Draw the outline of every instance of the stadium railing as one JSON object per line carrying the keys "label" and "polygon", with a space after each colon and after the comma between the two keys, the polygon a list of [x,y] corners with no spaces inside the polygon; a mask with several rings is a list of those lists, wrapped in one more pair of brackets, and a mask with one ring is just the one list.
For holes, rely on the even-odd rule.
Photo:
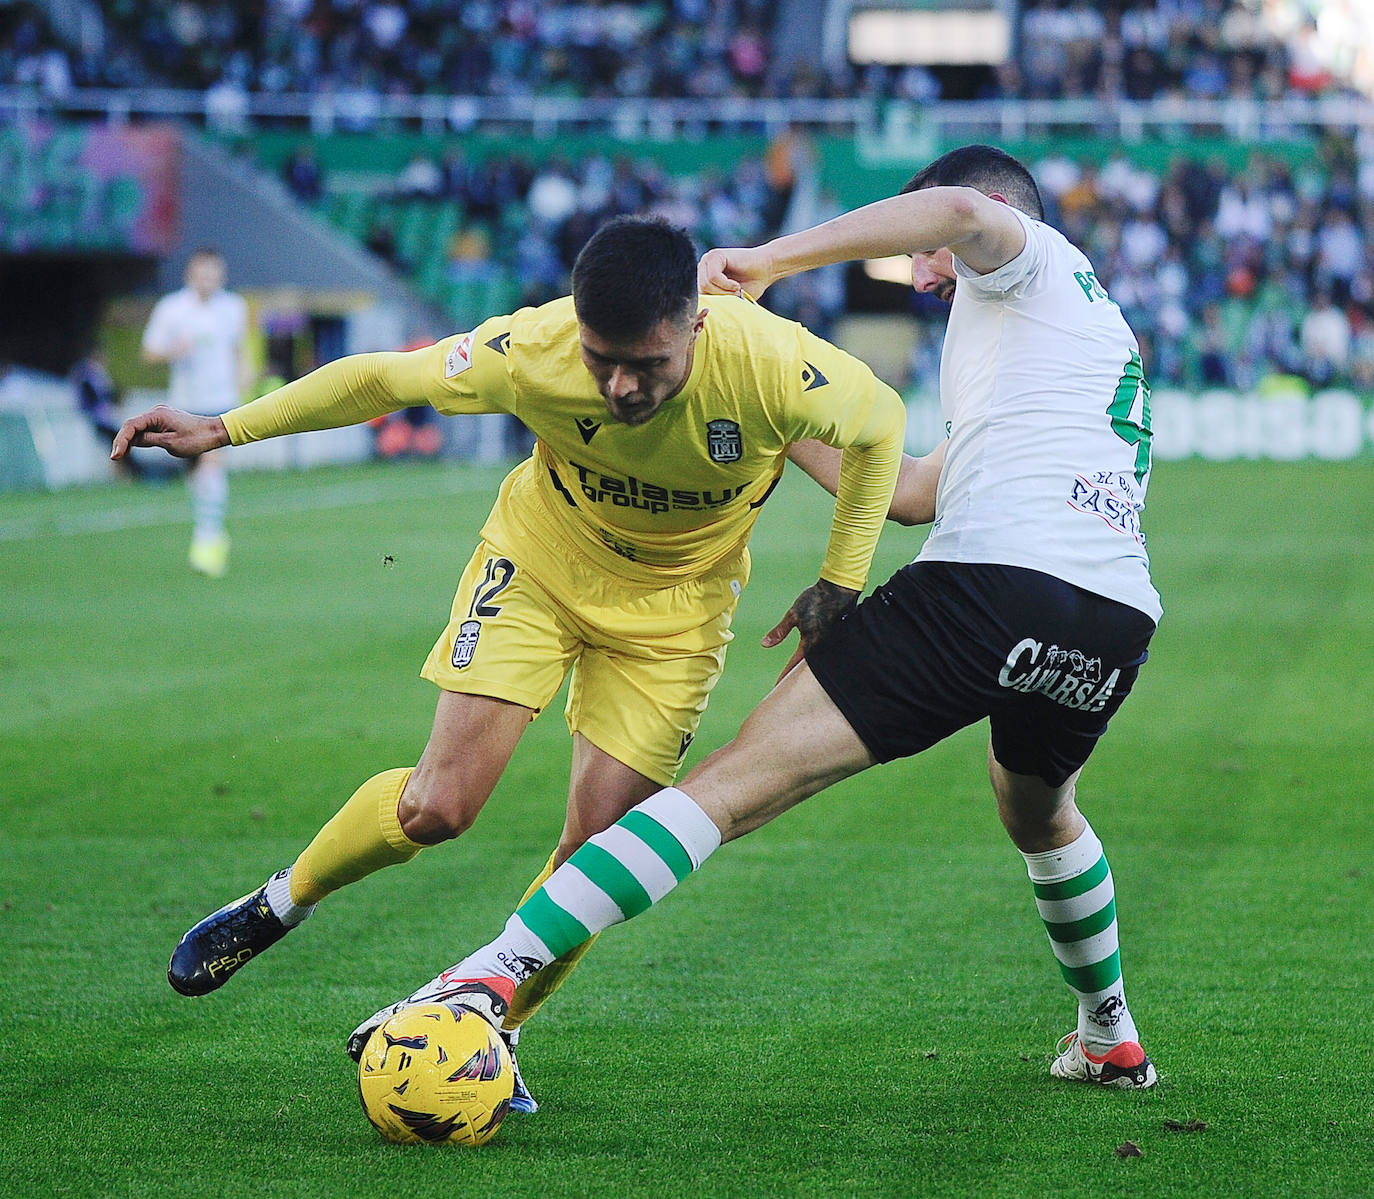
{"label": "stadium railing", "polygon": [[836,99],[740,99],[662,100],[552,97],[404,96],[362,91],[281,94],[151,88],[110,89],[77,88],[52,97],[30,88],[0,87],[0,117],[55,115],[122,120],[172,116],[221,127],[290,123],[317,133],[400,124],[436,133],[468,131],[483,126],[525,130],[540,138],[594,126],[626,140],[701,136],[709,130],[754,129],[772,133],[794,125],[870,138],[885,136],[967,140],[983,135],[1016,141],[1046,133],[1082,130],[1128,143],[1205,129],[1240,140],[1317,133],[1330,128],[1374,128],[1374,101],[1353,96],[1291,97],[1275,100],[1165,98],[1143,101],[1083,99],[1061,100],[994,100],[921,103],[900,100]]}

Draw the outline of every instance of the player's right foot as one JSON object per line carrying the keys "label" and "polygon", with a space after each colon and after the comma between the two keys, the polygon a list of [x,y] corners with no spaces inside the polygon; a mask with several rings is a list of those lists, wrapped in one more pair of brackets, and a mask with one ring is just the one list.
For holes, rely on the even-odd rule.
{"label": "player's right foot", "polygon": [[201,996],[216,990],[249,961],[283,937],[290,929],[279,920],[268,905],[265,886],[214,912],[189,930],[174,950],[168,967],[168,978],[172,987],[184,996]]}
{"label": "player's right foot", "polygon": [[1156,1071],[1140,1044],[1134,1041],[1122,1042],[1101,1056],[1083,1047],[1078,1033],[1074,1031],[1060,1039],[1050,1070],[1055,1077],[1122,1089],[1147,1089],[1156,1083]]}
{"label": "player's right foot", "polygon": [[346,1044],[347,1053],[355,1061],[360,1061],[367,1043],[375,1029],[391,1016],[407,1007],[427,1003],[455,1004],[470,1008],[485,1018],[500,1033],[503,1019],[514,997],[515,983],[506,977],[488,977],[477,979],[456,978],[441,975],[406,998],[380,1009],[357,1027],[349,1037]]}

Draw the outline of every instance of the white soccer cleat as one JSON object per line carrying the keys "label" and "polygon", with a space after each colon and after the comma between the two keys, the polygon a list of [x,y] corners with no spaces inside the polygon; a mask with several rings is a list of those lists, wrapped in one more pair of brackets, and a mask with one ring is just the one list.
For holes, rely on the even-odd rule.
{"label": "white soccer cleat", "polygon": [[1060,1039],[1050,1071],[1054,1077],[1120,1089],[1147,1089],[1156,1083],[1156,1071],[1140,1044],[1134,1041],[1123,1042],[1113,1047],[1107,1054],[1099,1056],[1085,1049],[1076,1030]]}
{"label": "white soccer cleat", "polygon": [[514,997],[515,982],[505,977],[469,978],[455,978],[449,975],[441,975],[408,997],[380,1009],[357,1027],[349,1037],[346,1046],[349,1056],[359,1062],[373,1031],[388,1018],[401,1010],[418,1004],[439,1003],[466,1007],[478,1013],[500,1033],[503,1019]]}

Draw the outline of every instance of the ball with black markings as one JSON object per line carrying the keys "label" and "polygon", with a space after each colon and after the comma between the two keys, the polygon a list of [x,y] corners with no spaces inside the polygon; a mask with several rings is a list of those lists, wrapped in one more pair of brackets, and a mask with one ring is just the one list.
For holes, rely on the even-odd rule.
{"label": "ball with black markings", "polygon": [[480,1014],[463,1006],[434,1003],[405,1008],[382,1023],[371,1035],[359,1062],[359,1091],[366,1116],[386,1140],[401,1144],[444,1143],[482,1145],[494,1136],[509,1109],[513,1088],[513,1069],[508,1049],[497,1032]]}

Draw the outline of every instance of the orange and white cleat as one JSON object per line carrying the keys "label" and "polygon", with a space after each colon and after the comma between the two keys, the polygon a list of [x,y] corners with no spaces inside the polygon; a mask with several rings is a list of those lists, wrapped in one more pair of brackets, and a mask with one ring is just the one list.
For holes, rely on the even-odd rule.
{"label": "orange and white cleat", "polygon": [[1101,1056],[1084,1048],[1077,1031],[1072,1031],[1059,1041],[1050,1071],[1054,1077],[1121,1089],[1146,1089],[1156,1084],[1156,1071],[1140,1044],[1134,1041],[1122,1042]]}

